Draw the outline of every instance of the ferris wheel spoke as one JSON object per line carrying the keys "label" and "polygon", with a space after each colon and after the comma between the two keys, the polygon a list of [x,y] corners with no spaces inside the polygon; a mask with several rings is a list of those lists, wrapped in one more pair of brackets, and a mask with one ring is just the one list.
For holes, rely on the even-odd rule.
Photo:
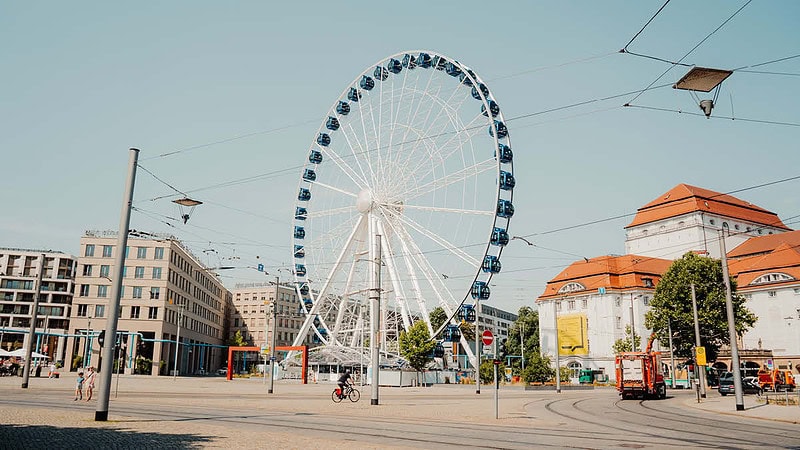
{"label": "ferris wheel spoke", "polygon": [[324,183],[318,182],[317,180],[310,184],[314,186],[322,187],[322,188],[348,196],[352,198],[357,198],[357,194],[337,187]]}
{"label": "ferris wheel spoke", "polygon": [[414,199],[419,197],[447,187],[454,184],[473,178],[482,173],[496,168],[496,161],[493,159],[488,159],[477,163],[446,176],[434,179],[426,184],[415,187],[407,191],[402,194],[406,201]]}
{"label": "ferris wheel spoke", "polygon": [[[477,210],[453,208],[448,208],[431,206],[427,206],[408,204],[404,204],[403,209],[409,209],[438,212],[443,213],[450,213],[464,215],[489,216],[495,216],[495,211],[485,210]],[[381,205],[389,208],[393,206],[389,204]]]}
{"label": "ferris wheel spoke", "polygon": [[401,222],[415,230],[416,232],[430,240],[441,248],[458,257],[477,270],[480,266],[482,262],[475,259],[475,258],[464,251],[460,248],[443,237],[421,226],[406,216],[398,216]]}
{"label": "ferris wheel spoke", "polygon": [[[390,281],[395,292],[395,296],[400,307],[401,318],[405,329],[409,329],[411,325],[411,319],[407,302],[407,298],[402,283],[400,283],[400,277],[395,264],[395,257],[390,239],[381,239],[382,254],[382,258],[385,262],[390,276]],[[387,233],[383,226],[383,221],[378,222],[379,233],[385,236]]]}
{"label": "ferris wheel spoke", "polygon": [[311,219],[325,217],[343,214],[353,214],[356,210],[356,206],[345,206],[347,207],[334,208],[318,211],[311,212],[307,214],[308,219]]}
{"label": "ferris wheel spoke", "polygon": [[[356,146],[353,145],[345,127],[341,127],[340,129],[350,151],[351,155],[346,156],[338,154],[332,147],[323,148],[325,153],[337,166],[360,190],[369,184],[364,174],[363,168],[360,165],[360,159],[356,153],[356,148],[361,149],[361,144],[355,137],[355,132],[353,136],[356,140]],[[346,162],[346,158],[352,158],[357,167],[353,167]]]}

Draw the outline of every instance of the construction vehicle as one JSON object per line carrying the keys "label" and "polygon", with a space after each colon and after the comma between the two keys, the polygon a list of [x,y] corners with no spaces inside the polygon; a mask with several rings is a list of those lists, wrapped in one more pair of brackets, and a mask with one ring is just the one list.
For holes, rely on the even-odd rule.
{"label": "construction vehicle", "polygon": [[773,391],[777,392],[782,391],[793,391],[795,388],[795,380],[791,370],[773,369],[762,369],[758,371],[758,383],[763,390],[768,391]]}
{"label": "construction vehicle", "polygon": [[616,387],[622,399],[635,398],[655,398],[662,399],[666,397],[666,385],[664,377],[661,371],[661,352],[652,351],[652,344],[656,337],[654,332],[650,337],[644,352],[625,352],[617,354],[615,359],[616,373]]}

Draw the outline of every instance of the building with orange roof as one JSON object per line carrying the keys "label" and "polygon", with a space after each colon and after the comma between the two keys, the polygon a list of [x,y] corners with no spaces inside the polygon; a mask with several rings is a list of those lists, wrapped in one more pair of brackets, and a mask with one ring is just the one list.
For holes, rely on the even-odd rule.
{"label": "building with orange roof", "polygon": [[[571,368],[575,379],[581,368],[590,368],[614,377],[612,346],[616,340],[628,338],[625,328],[630,325],[643,346],[650,332],[644,328],[644,317],[658,281],[674,260],[689,252],[720,258],[720,238],[724,239],[731,277],[738,281],[738,292],[747,298],[747,305],[760,319],[743,337],[739,345],[757,357],[772,353],[774,360],[745,361],[753,368],[766,364],[787,368],[800,365],[800,232],[789,229],[775,213],[732,196],[685,184],[680,184],[639,209],[631,223],[626,226],[626,255],[597,257],[574,262],[548,282],[544,292],[537,299],[540,324],[540,343],[543,353],[553,356],[558,350],[562,365]],[[727,370],[727,362],[721,361],[718,366]]]}
{"label": "building with orange roof", "polygon": [[633,221],[626,226],[626,253],[670,259],[677,259],[690,250],[717,258],[720,258],[719,230],[725,229],[730,232],[726,240],[727,249],[735,248],[751,237],[782,233],[790,230],[776,214],[758,206],[729,195],[685,184],[679,184],[664,194],[638,209]]}

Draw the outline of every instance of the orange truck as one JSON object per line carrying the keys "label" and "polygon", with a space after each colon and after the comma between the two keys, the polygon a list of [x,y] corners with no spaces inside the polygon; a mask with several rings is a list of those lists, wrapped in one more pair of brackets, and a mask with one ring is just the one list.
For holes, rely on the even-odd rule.
{"label": "orange truck", "polygon": [[616,355],[615,359],[616,373],[616,387],[622,399],[637,398],[653,398],[662,399],[666,397],[666,385],[664,377],[661,371],[661,352],[652,351],[652,345],[656,334],[651,334],[644,352],[624,352]]}
{"label": "orange truck", "polygon": [[776,369],[761,369],[758,373],[758,383],[763,390],[771,390],[776,392],[785,390],[788,391],[792,391],[796,388],[794,376],[790,370]]}

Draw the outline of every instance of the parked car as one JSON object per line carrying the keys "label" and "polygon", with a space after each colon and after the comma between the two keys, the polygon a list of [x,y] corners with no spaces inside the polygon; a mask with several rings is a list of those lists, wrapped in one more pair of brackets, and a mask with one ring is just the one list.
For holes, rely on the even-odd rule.
{"label": "parked car", "polygon": [[221,368],[216,371],[216,373],[217,375],[226,376],[228,372],[227,373],[227,368]]}
{"label": "parked car", "polygon": [[[721,395],[724,396],[735,393],[733,374],[730,372],[726,372],[720,377],[718,390]],[[756,394],[761,395],[763,391],[756,377],[744,377],[742,380],[742,390],[744,394]]]}

